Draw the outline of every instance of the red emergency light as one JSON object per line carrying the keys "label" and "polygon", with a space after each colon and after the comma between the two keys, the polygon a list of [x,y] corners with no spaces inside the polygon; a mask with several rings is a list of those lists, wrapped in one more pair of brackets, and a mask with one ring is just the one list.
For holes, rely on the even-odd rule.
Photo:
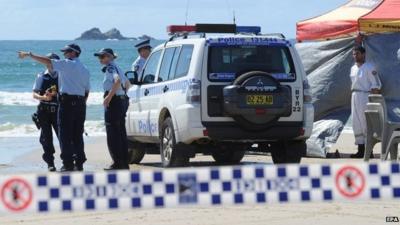
{"label": "red emergency light", "polygon": [[172,25],[167,27],[167,32],[171,34],[176,33],[181,33],[196,32],[196,26],[184,25]]}

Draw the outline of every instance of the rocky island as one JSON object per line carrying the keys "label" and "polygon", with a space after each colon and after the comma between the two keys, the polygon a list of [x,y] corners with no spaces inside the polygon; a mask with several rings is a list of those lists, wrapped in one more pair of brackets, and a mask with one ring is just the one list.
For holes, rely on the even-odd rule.
{"label": "rocky island", "polygon": [[86,31],[82,33],[83,34],[79,37],[75,39],[78,40],[132,40],[151,39],[155,39],[147,35],[143,35],[139,37],[133,38],[131,38],[123,36],[119,30],[115,28],[103,33],[99,28],[93,28],[91,29]]}

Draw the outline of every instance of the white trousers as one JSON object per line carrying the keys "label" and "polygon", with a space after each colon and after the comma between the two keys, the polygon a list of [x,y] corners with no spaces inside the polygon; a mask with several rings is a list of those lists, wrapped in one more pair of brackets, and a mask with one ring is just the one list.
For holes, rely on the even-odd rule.
{"label": "white trousers", "polygon": [[358,145],[365,144],[367,133],[366,123],[365,110],[367,109],[368,99],[369,93],[361,92],[353,92],[352,95],[351,103],[352,121],[352,125],[355,138],[355,144]]}

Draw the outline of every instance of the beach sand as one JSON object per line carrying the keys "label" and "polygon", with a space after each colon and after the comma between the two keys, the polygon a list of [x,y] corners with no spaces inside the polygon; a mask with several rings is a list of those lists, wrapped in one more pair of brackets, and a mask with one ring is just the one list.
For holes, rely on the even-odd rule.
{"label": "beach sand", "polygon": [[[89,213],[55,214],[37,215],[11,215],[0,216],[0,225],[11,225],[15,224],[34,225],[52,225],[56,224],[69,225],[78,225],[82,224],[89,225],[97,224],[102,225],[111,224],[115,225],[148,224],[168,224],[173,225],[196,224],[227,224],[231,225],[254,224],[279,224],[302,225],[317,224],[321,225],[330,224],[360,224],[367,225],[386,224],[386,216],[400,216],[400,203],[396,201],[366,201],[368,202],[320,203],[294,204],[255,206],[225,207],[212,208],[208,207],[196,207],[172,209],[142,210]],[[93,138],[87,141],[86,148],[88,159],[85,169],[91,171],[100,170],[110,162],[104,138],[102,138]],[[20,157],[9,165],[0,165],[0,173],[30,172],[35,171],[45,171],[45,167],[41,161],[41,154],[39,150]],[[345,156],[356,151],[352,134],[342,134],[337,144],[332,147],[332,151],[338,150]],[[155,155],[147,155],[144,160],[142,165],[132,165],[130,169],[152,169],[160,167],[159,156]],[[243,164],[272,164],[270,156],[259,155],[248,155],[244,160]],[[361,161],[346,158],[334,159],[325,159],[307,158],[302,160],[302,164],[319,163],[330,163],[355,161]],[[193,161],[192,166],[204,166],[215,165],[211,157],[207,156],[199,156]],[[375,146],[375,154],[379,153],[379,146]],[[61,161],[57,161],[58,166]]]}

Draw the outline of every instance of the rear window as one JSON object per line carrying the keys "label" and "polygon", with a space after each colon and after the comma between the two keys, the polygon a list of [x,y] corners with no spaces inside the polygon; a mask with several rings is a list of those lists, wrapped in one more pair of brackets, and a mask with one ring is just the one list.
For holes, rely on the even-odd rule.
{"label": "rear window", "polygon": [[262,71],[270,73],[277,79],[281,81],[294,81],[296,78],[294,64],[288,47],[284,46],[214,46],[209,48],[208,75],[210,81],[232,81],[242,74],[251,71]]}

